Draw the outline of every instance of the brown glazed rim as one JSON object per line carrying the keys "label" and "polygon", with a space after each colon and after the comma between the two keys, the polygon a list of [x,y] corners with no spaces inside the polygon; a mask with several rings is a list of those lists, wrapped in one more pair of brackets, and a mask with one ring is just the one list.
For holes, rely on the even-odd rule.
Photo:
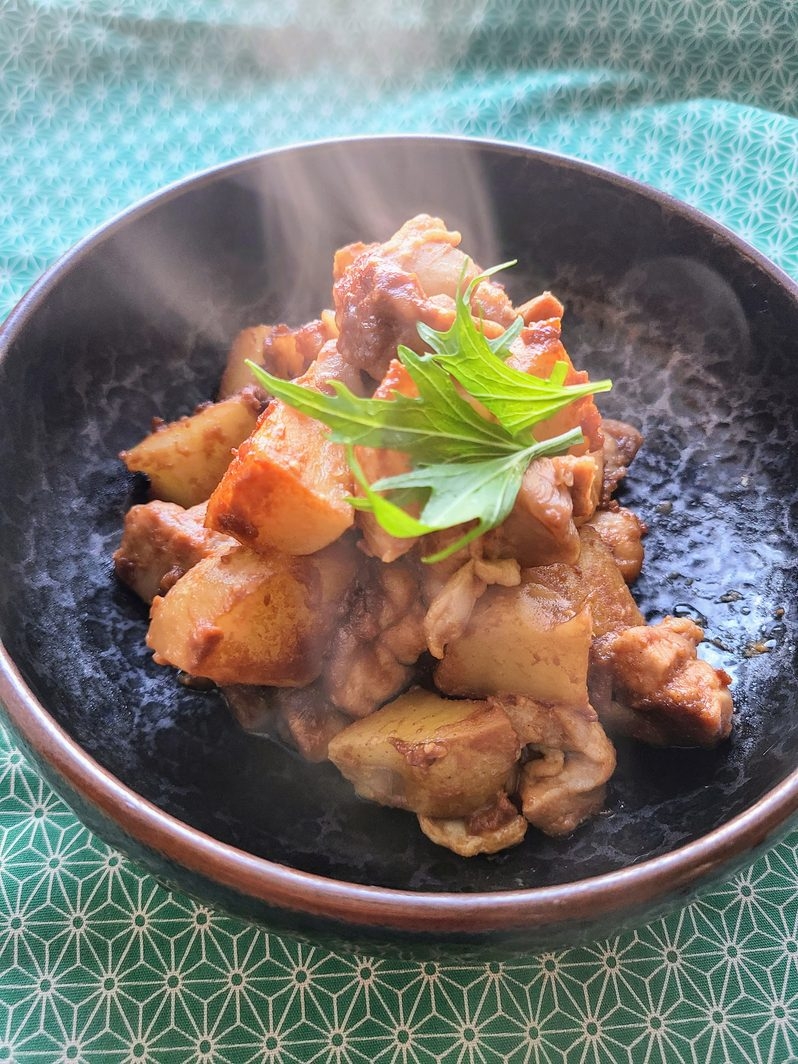
{"label": "brown glazed rim", "polygon": [[[798,809],[798,769],[743,813],[702,837],[667,854],[610,873],[559,885],[510,891],[462,893],[415,892],[359,885],[295,870],[230,846],[176,819],[130,789],[86,753],[49,714],[29,688],[4,647],[0,643],[0,699],[22,740],[80,797],[139,844],[202,877],[271,906],[362,927],[443,935],[558,926],[646,906],[687,888],[775,836]],[[468,138],[408,135],[354,138],[412,145],[414,141],[472,144],[499,152],[536,158],[654,199],[666,210],[680,214],[754,262],[798,302],[798,286],[775,265],[720,224],[670,196],[596,166],[524,146]],[[324,141],[265,152],[213,168],[154,194],[92,233],[52,266],[15,308],[0,332],[0,357],[61,276],[114,231],[187,189],[257,165],[264,156],[291,151],[312,151],[344,142]]]}

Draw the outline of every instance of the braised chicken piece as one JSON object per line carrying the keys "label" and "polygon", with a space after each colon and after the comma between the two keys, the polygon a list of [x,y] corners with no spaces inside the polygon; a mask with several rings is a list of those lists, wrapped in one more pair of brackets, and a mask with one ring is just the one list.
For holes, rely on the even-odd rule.
{"label": "braised chicken piece", "polygon": [[[559,315],[548,319],[532,321],[519,334],[510,346],[507,365],[522,372],[548,379],[558,362],[564,362],[568,368],[564,382],[569,385],[584,383],[589,379],[589,373],[575,369],[561,339],[561,321]],[[535,425],[535,438],[539,440],[549,439],[576,427],[581,427],[586,442],[573,447],[570,453],[577,454],[601,451],[604,443],[601,415],[592,396],[586,396],[573,402],[545,421]]]}
{"label": "braised chicken piece", "polygon": [[[447,230],[443,220],[420,214],[406,223],[384,244],[365,246],[361,251],[343,256],[339,265],[340,272],[333,289],[337,325],[339,329],[338,345],[345,359],[377,381],[381,381],[400,343],[420,352],[424,350],[417,328],[419,321],[437,330],[445,330],[451,325],[454,315],[454,298],[459,286],[477,276],[480,270],[458,247],[461,238],[459,232]],[[472,301],[473,315],[499,327],[491,332],[498,333],[512,323],[517,315],[500,285],[485,280],[476,289]]]}
{"label": "braised chicken piece", "polygon": [[412,562],[400,561],[386,567],[364,559],[331,641],[324,667],[324,687],[330,702],[352,717],[364,717],[409,686],[413,678],[417,660],[426,648],[423,625],[425,611],[420,597],[418,574]]}
{"label": "braised chicken piece", "polygon": [[[417,541],[417,537],[397,538],[386,531],[371,513],[358,510],[355,520],[363,534],[363,548],[365,552],[388,564],[411,550]],[[365,447],[355,447],[355,454],[367,481],[371,484],[380,479],[408,472],[411,466],[405,454],[390,449]],[[383,379],[373,393],[373,399],[391,399],[398,395],[414,398],[418,393],[416,386],[405,367],[397,359],[392,359]],[[361,494],[360,489],[356,486],[356,493]]]}
{"label": "braised chicken piece", "polygon": [[[730,676],[696,657],[696,647],[703,638],[703,630],[688,619],[667,617],[656,625],[631,627],[596,640],[593,651],[593,674],[599,674],[591,688],[597,703],[604,697],[600,710],[608,726],[633,737],[658,745],[713,746],[728,736],[731,726],[732,700],[729,692]],[[611,678],[611,699],[606,704],[607,675]]]}
{"label": "braised chicken piece", "polygon": [[576,457],[568,455],[554,458],[539,458],[530,464],[525,474],[513,510],[503,523],[485,536],[485,553],[487,557],[516,558],[523,568],[560,562],[572,565],[578,561],[581,549],[577,526],[590,518],[596,510],[601,482],[599,466],[591,455]]}
{"label": "braised chicken piece", "polygon": [[125,516],[123,536],[119,547],[113,554],[114,567],[118,578],[149,604],[157,594],[165,594],[175,582],[202,559],[224,551],[236,543],[232,538],[204,527],[206,503],[186,509],[172,502],[153,501],[132,507]]}
{"label": "braised chicken piece", "polygon": [[472,557],[453,574],[434,596],[424,618],[424,633],[427,647],[432,655],[439,659],[443,657],[446,644],[461,637],[467,628],[475,604],[489,586],[517,587],[521,580],[520,567],[515,559],[494,560]]}
{"label": "braised chicken piece", "polygon": [[580,552],[579,558],[575,565],[558,564],[533,568],[524,572],[525,578],[548,588],[568,601],[574,609],[588,604],[591,612],[593,638],[600,637],[608,632],[646,623],[637,606],[610,551],[594,528],[588,523],[579,528]]}
{"label": "braised chicken piece", "polygon": [[604,453],[604,481],[602,495],[600,504],[602,508],[611,508],[615,505],[612,497],[619,483],[627,474],[630,465],[643,443],[643,436],[634,426],[618,420],[603,418],[600,424],[604,439],[603,449]]}
{"label": "braised chicken piece", "polygon": [[633,583],[640,574],[644,558],[642,539],[648,529],[642,520],[629,509],[622,507],[612,510],[599,510],[591,518],[588,523],[598,534],[602,541],[608,548],[625,581],[629,584]]}
{"label": "braised chicken piece", "polygon": [[326,700],[318,682],[305,687],[285,688],[233,685],[222,688],[222,693],[229,708],[241,727],[249,733],[278,739],[294,749],[306,760],[317,763],[327,760],[329,741],[351,721]]}
{"label": "braised chicken piece", "polygon": [[460,856],[471,857],[481,854],[493,854],[519,844],[525,838],[528,822],[504,793],[495,802],[465,818],[438,818],[422,815],[418,816],[419,825],[423,833],[434,843],[451,850]]}
{"label": "braised chicken piece", "polygon": [[606,784],[616,767],[615,751],[592,707],[543,703],[531,698],[514,695],[502,695],[496,700],[503,708],[530,756],[521,769],[519,792],[525,819],[549,835],[567,835],[580,824],[601,810],[606,794]]}
{"label": "braised chicken piece", "polygon": [[527,327],[535,322],[562,318],[564,313],[564,307],[560,300],[547,290],[533,297],[516,308],[516,314],[521,317]]}
{"label": "braised chicken piece", "polygon": [[591,609],[593,632],[589,685],[591,702],[609,731],[661,745],[714,745],[729,734],[732,702],[728,689],[728,677],[697,657],[696,649],[704,632],[690,621],[668,618],[656,625],[646,625],[608,548],[589,523],[580,529],[582,552],[577,566],[549,566],[530,570],[523,574],[561,593],[574,606],[587,602]]}

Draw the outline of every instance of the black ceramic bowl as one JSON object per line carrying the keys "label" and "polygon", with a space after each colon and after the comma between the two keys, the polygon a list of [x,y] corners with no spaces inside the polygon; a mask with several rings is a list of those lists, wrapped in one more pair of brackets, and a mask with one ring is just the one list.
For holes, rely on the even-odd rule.
{"label": "black ceramic bowl", "polygon": [[[788,278],[721,227],[669,198],[590,166],[519,147],[442,138],[407,137],[324,143],[263,154],[187,180],[125,213],[63,258],[21,303],[3,327],[0,372],[0,632],[4,646],[0,691],[14,726],[35,762],[87,823],[171,884],[273,926],[322,939],[484,943],[490,938],[517,946],[596,935],[674,903],[784,829],[798,802],[798,703],[795,671],[798,358],[798,290]],[[733,675],[737,715],[732,739],[713,752],[621,745],[605,813],[567,839],[551,840],[531,830],[523,846],[493,858],[461,859],[429,844],[410,815],[361,802],[331,766],[307,766],[274,744],[241,733],[216,695],[185,690],[145,650],[146,611],[113,577],[110,558],[135,486],[115,456],[139,438],[155,414],[172,419],[213,395],[228,344],[240,327],[261,321],[301,322],[329,303],[331,253],[345,241],[382,238],[419,210],[439,214],[464,233],[464,245],[484,264],[519,258],[506,283],[517,297],[550,286],[567,304],[564,338],[576,362],[616,382],[602,410],[641,424],[647,439],[624,496],[649,525],[646,568],[636,591],[646,617],[685,612],[706,622],[704,655]]]}

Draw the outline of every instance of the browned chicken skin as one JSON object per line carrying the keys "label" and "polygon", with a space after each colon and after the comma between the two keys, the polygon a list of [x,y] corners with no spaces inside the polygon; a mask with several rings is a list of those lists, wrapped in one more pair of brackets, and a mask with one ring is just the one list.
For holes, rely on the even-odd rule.
{"label": "browned chicken skin", "polygon": [[435,818],[423,815],[418,816],[419,827],[432,842],[451,850],[460,856],[471,857],[480,854],[492,854],[519,844],[526,835],[528,821],[517,809],[505,794],[501,794],[495,802],[468,817],[456,818]]}
{"label": "browned chicken skin", "polygon": [[[421,214],[406,224],[385,244],[364,246],[358,253],[342,257],[333,291],[341,354],[348,362],[378,381],[382,379],[400,344],[423,352],[417,328],[419,321],[437,330],[446,330],[453,320],[455,295],[459,285],[477,275],[480,270],[458,248],[460,233],[448,231],[440,219]],[[472,303],[475,314],[505,329],[517,315],[502,288],[486,280],[477,287]]]}
{"label": "browned chicken skin", "polygon": [[604,440],[604,482],[600,506],[605,509],[617,506],[612,497],[620,482],[627,474],[628,468],[643,443],[643,435],[633,426],[617,420],[604,418],[601,423]]}
{"label": "browned chicken skin", "polygon": [[644,558],[642,538],[647,530],[645,525],[636,514],[623,506],[613,510],[598,510],[588,522],[611,552],[614,560],[626,582],[631,585],[640,574]]}
{"label": "browned chicken skin", "polygon": [[550,835],[568,834],[603,807],[607,782],[616,768],[615,751],[592,707],[580,708],[540,702],[528,697],[504,695],[497,699],[509,717],[517,734],[532,756],[522,767],[519,791],[524,815],[527,821]]}
{"label": "browned chicken skin", "polygon": [[564,595],[574,604],[590,603],[594,637],[591,649],[590,699],[609,730],[658,745],[713,745],[728,736],[731,722],[731,698],[728,691],[728,677],[697,657],[696,648],[704,633],[691,622],[668,617],[657,625],[645,624],[609,548],[589,522],[579,531],[583,549],[577,566],[549,566],[527,571],[529,576]]}
{"label": "browned chicken skin", "polygon": [[126,515],[122,540],[113,557],[116,575],[148,604],[156,595],[163,594],[186,572],[202,559],[231,547],[235,542],[232,538],[204,527],[206,503],[186,509],[174,503],[159,501],[133,506]]}
{"label": "browned chicken skin", "polygon": [[579,457],[567,455],[553,458],[540,458],[530,464],[526,472],[513,510],[504,522],[485,536],[485,552],[488,557],[516,558],[524,568],[560,562],[573,565],[579,560],[580,546],[577,523],[582,523],[594,513],[598,501],[600,482],[600,469],[590,454]]}
{"label": "browned chicken skin", "polygon": [[667,617],[656,625],[631,627],[605,636],[594,643],[593,658],[594,692],[601,690],[603,673],[605,698],[609,674],[612,698],[601,707],[602,717],[610,728],[655,745],[713,746],[728,736],[731,726],[732,700],[728,689],[730,680],[727,674],[696,658],[696,647],[703,637],[703,631],[690,620]]}
{"label": "browned chicken skin", "polygon": [[399,561],[385,567],[363,559],[358,577],[343,611],[341,621],[333,635],[324,666],[324,688],[331,702],[349,716],[364,717],[409,686],[414,676],[416,662],[426,647],[423,625],[425,613],[420,595],[418,576],[411,563]]}

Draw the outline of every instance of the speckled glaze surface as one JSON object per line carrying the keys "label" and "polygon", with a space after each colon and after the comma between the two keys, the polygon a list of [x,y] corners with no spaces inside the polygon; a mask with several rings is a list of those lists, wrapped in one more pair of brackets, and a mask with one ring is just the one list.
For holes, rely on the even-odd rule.
{"label": "speckled glaze surface", "polygon": [[[552,886],[612,872],[687,845],[745,810],[795,770],[798,759],[796,656],[798,476],[798,304],[788,284],[716,229],[702,227],[695,216],[599,171],[519,149],[442,140],[397,140],[314,146],[244,162],[178,189],[123,219],[67,260],[9,321],[0,371],[0,569],[0,637],[31,690],[68,734],[125,785],[186,824],[258,857],[341,881],[416,891],[488,892]],[[563,338],[575,362],[616,383],[601,403],[604,413],[636,422],[647,436],[623,496],[649,525],[646,566],[635,593],[648,619],[684,612],[707,625],[702,655],[733,675],[737,716],[732,739],[715,751],[657,750],[623,742],[604,813],[567,840],[551,840],[531,830],[523,846],[499,856],[465,861],[429,844],[411,816],[360,801],[332,767],[306,765],[280,747],[241,733],[216,695],[186,690],[145,649],[146,611],[114,578],[110,560],[126,510],[143,489],[119,464],[116,453],[139,438],[154,415],[174,419],[213,395],[229,340],[244,325],[276,319],[299,323],[329,302],[331,253],[346,240],[383,238],[407,216],[421,210],[442,214],[483,264],[519,258],[506,284],[517,297],[546,286],[567,303]],[[194,891],[215,888],[170,866],[170,876]]]}

